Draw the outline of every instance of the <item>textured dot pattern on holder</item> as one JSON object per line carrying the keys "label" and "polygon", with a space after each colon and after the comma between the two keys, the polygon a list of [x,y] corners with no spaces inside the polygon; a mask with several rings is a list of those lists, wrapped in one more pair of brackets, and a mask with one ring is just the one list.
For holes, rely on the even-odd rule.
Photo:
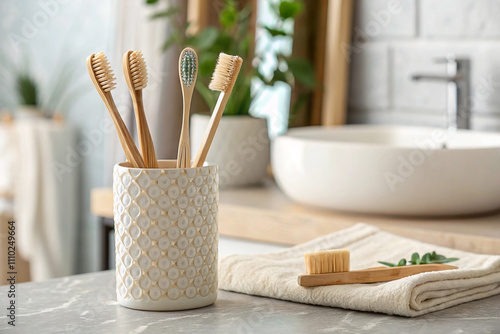
{"label": "textured dot pattern on holder", "polygon": [[114,175],[114,205],[117,279],[117,293],[119,299],[149,300],[156,301],[166,298],[176,300],[183,297],[189,299],[217,292],[217,256],[218,234],[217,226],[218,202],[218,175],[216,166],[185,169],[138,169],[115,166]]}

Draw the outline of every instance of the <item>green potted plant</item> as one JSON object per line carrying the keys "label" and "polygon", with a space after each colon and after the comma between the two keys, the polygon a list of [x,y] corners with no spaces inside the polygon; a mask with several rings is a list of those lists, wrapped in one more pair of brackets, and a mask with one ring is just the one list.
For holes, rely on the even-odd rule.
{"label": "green potted plant", "polygon": [[41,68],[37,64],[33,64],[26,58],[20,60],[8,56],[0,51],[0,82],[4,83],[4,87],[0,92],[0,109],[9,110],[9,114],[13,115],[16,118],[52,118],[59,121],[63,118],[62,111],[68,110],[71,106],[82,94],[85,91],[79,80],[75,77],[76,72],[76,68],[73,64],[73,60],[61,61],[56,68],[50,71],[48,75],[44,76],[40,75],[34,68]]}
{"label": "green potted plant", "polygon": [[25,118],[42,117],[43,113],[39,107],[38,86],[34,79],[28,74],[23,72],[19,72],[16,77],[16,88],[18,95],[18,100],[19,104],[17,108],[17,118]]}
{"label": "green potted plant", "polygon": [[[283,82],[293,87],[296,81],[304,83],[306,87],[312,88],[315,83],[312,65],[304,59],[290,56],[278,51],[273,53],[274,61],[272,76],[262,74],[260,65],[269,55],[269,49],[255,52],[252,47],[254,35],[251,31],[250,22],[252,11],[250,6],[246,6],[240,11],[236,0],[225,0],[220,10],[218,26],[208,26],[196,34],[188,33],[188,25],[180,24],[176,16],[178,9],[174,6],[153,15],[154,19],[166,18],[169,23],[171,34],[163,46],[164,51],[173,45],[181,47],[190,46],[197,50],[199,61],[199,69],[196,89],[207,105],[206,110],[213,110],[218,94],[210,91],[208,87],[219,53],[237,55],[243,58],[243,65],[208,155],[207,160],[218,164],[220,169],[221,186],[239,186],[257,183],[266,175],[270,153],[266,119],[251,117],[250,112],[254,102],[263,91],[255,87],[272,86],[278,82]],[[281,0],[268,2],[276,20],[275,24],[259,26],[263,33],[268,34],[271,42],[293,38],[293,21],[302,10],[304,4],[299,0],[292,1]],[[198,109],[191,119],[191,151],[196,152],[209,121],[209,113]],[[155,3],[159,0],[146,0],[147,3]]]}

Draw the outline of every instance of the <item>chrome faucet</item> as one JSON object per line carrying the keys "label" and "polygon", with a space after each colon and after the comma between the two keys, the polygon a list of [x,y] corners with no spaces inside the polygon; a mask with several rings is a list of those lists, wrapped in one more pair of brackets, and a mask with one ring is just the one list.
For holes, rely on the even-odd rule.
{"label": "chrome faucet", "polygon": [[470,59],[457,58],[452,53],[444,58],[435,59],[437,63],[442,63],[446,64],[446,75],[418,74],[414,74],[411,78],[416,81],[423,80],[429,80],[442,81],[447,83],[447,124],[448,130],[465,129],[470,129],[470,108],[467,100],[470,95]]}

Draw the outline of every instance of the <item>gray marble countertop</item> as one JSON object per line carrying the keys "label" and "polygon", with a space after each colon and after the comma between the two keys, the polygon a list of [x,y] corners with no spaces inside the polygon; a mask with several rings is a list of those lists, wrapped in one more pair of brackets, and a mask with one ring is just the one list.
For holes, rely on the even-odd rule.
{"label": "gray marble countertop", "polygon": [[360,332],[385,333],[500,333],[500,295],[461,305],[416,318],[408,318],[301,304],[223,291],[219,291],[219,298],[215,304],[207,307],[193,310],[172,312],[148,312],[128,309],[117,304],[115,293],[115,280],[113,271],[101,272],[67,277],[36,283],[21,283],[16,286],[17,294],[16,327],[9,326],[5,315],[7,304],[7,286],[0,287],[2,313],[0,327],[2,333],[110,333],[289,333],[355,333]]}

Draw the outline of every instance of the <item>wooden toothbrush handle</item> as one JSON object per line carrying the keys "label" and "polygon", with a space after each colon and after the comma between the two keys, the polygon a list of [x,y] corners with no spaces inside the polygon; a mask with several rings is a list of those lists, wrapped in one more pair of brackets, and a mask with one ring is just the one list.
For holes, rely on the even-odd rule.
{"label": "wooden toothbrush handle", "polygon": [[383,267],[371,268],[360,270],[334,273],[302,275],[298,277],[298,284],[305,287],[345,284],[373,283],[378,282],[385,282],[399,279],[405,277],[425,272],[448,270],[455,269],[459,267],[443,264],[426,264],[422,265],[416,265],[396,267]]}
{"label": "wooden toothbrush handle", "polygon": [[137,124],[139,146],[144,162],[146,168],[158,168],[158,165],[153,142],[145,115],[144,110],[142,94],[142,90],[139,90],[132,94],[135,113]]}
{"label": "wooden toothbrush handle", "polygon": [[206,131],[204,137],[198,150],[192,166],[193,168],[198,167],[202,167],[205,161],[212,142],[215,136],[217,128],[230,95],[230,92],[227,93],[221,92],[211,117]]}
{"label": "wooden toothbrush handle", "polygon": [[189,168],[191,164],[190,139],[189,133],[190,125],[189,127],[191,101],[194,88],[194,83],[191,87],[187,88],[183,86],[182,90],[183,96],[183,116],[181,132],[179,141],[177,163],[177,168]]}
{"label": "wooden toothbrush handle", "polygon": [[116,129],[123,150],[127,159],[132,165],[132,167],[137,168],[145,168],[144,162],[131,135],[121,117],[118,111],[110,93],[104,93],[105,96],[104,101],[107,107],[112,119]]}

